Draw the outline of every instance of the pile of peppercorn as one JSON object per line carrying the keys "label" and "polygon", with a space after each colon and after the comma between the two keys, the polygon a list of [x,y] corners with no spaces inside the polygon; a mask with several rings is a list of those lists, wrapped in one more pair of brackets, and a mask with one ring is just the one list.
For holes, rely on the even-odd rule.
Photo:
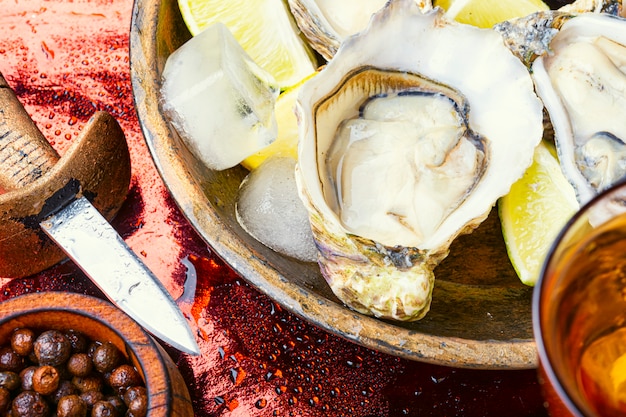
{"label": "pile of peppercorn", "polygon": [[46,417],[50,416],[69,417],[142,417],[146,415],[148,399],[144,382],[135,367],[128,363],[124,355],[111,343],[91,340],[80,332],[51,330],[37,331],[26,328],[18,328],[11,334],[10,344],[0,345],[0,415],[11,417]]}

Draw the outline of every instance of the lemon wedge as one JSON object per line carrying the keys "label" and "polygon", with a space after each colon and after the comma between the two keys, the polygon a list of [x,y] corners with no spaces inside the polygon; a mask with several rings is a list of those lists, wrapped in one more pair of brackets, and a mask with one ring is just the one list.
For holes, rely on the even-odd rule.
{"label": "lemon wedge", "polygon": [[551,146],[542,142],[535,150],[533,163],[521,178],[512,187],[509,193],[498,201],[498,207],[503,234],[510,260],[520,279],[525,285],[534,286],[540,273],[545,258],[555,238],[565,224],[579,208],[574,190],[561,171],[558,161]]}
{"label": "lemon wedge", "polygon": [[483,28],[491,28],[496,24],[511,19],[526,16],[532,13],[550,9],[542,0],[434,0],[434,6],[439,6],[446,10],[446,14],[449,18],[459,22],[469,24]]}
{"label": "lemon wedge", "polygon": [[281,93],[276,100],[274,109],[274,113],[277,125],[277,137],[270,145],[242,161],[242,165],[249,170],[253,170],[262,164],[265,160],[274,155],[279,156],[292,158],[297,160],[298,134],[298,125],[294,107],[301,86],[315,74],[313,74],[300,82],[295,86]]}
{"label": "lemon wedge", "polygon": [[226,25],[243,48],[258,65],[274,76],[282,89],[292,86],[316,70],[316,60],[311,48],[298,36],[298,30],[285,1],[279,0],[178,0],[181,15],[192,35],[197,35],[214,23],[221,22]]}

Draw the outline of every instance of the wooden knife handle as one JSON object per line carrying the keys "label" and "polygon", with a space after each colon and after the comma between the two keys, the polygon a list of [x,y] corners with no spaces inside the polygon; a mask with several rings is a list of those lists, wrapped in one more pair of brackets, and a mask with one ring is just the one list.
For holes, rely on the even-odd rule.
{"label": "wooden knife handle", "polygon": [[54,166],[59,159],[58,155],[37,127],[0,72],[0,189],[8,191],[20,188],[31,183],[45,174]]}

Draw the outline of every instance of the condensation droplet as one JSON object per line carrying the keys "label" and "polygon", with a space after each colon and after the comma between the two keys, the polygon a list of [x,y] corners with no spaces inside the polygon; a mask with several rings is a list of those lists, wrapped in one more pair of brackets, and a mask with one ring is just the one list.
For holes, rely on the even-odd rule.
{"label": "condensation droplet", "polygon": [[267,405],[267,400],[263,398],[256,401],[255,406],[258,409],[262,409],[266,407]]}

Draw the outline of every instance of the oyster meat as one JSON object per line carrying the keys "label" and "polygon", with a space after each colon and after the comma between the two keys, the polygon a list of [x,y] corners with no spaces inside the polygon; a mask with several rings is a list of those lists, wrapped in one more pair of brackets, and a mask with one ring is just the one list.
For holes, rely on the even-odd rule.
{"label": "oyster meat", "polygon": [[584,204],[598,193],[615,183],[626,175],[626,20],[603,13],[583,13],[565,21],[549,43],[549,50],[535,59],[532,65],[532,72],[538,94],[544,103],[554,129],[555,139],[562,170],[575,189],[580,205]]}
{"label": "oyster meat", "polygon": [[429,309],[434,282],[434,268],[448,253],[450,243],[459,235],[473,230],[487,217],[498,198],[504,195],[532,162],[534,149],[543,136],[542,105],[534,92],[532,80],[526,68],[506,47],[497,32],[448,21],[440,8],[423,11],[414,0],[392,0],[374,16],[366,30],[345,40],[325,69],[302,86],[297,105],[300,132],[298,164],[295,172],[300,196],[309,213],[309,219],[319,252],[318,261],[323,275],[338,298],[357,311],[378,317],[408,321],[421,319]]}

